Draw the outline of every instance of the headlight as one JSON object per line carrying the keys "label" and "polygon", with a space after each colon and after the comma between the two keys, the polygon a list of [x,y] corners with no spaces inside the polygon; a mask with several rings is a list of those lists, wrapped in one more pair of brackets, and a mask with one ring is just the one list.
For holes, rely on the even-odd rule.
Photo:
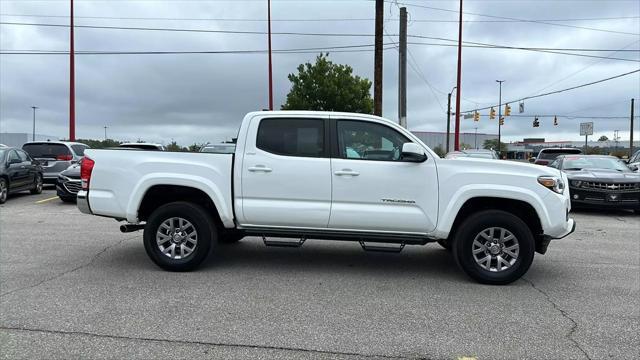
{"label": "headlight", "polygon": [[576,187],[580,187],[582,183],[582,181],[576,180],[572,180],[571,183],[572,186]]}
{"label": "headlight", "polygon": [[552,176],[541,176],[539,177],[538,178],[538,182],[542,185],[551,190],[559,194],[562,194],[565,186],[561,178],[556,177]]}

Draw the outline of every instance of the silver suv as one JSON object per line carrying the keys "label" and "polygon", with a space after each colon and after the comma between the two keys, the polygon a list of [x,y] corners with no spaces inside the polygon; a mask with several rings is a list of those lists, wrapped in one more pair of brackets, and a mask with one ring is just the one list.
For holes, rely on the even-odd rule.
{"label": "silver suv", "polygon": [[45,183],[55,184],[59,173],[76,163],[84,156],[84,150],[90,147],[82,143],[72,142],[46,141],[40,142],[31,142],[25,143],[22,147],[30,156],[39,162],[43,169],[43,179]]}

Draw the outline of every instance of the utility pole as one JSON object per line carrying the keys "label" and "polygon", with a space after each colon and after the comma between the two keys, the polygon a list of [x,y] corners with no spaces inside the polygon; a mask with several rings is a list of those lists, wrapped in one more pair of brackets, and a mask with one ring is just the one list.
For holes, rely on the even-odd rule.
{"label": "utility pole", "polygon": [[461,71],[462,61],[461,57],[462,47],[462,17],[463,1],[461,0],[460,1],[459,23],[458,50],[457,75],[456,96],[455,129],[454,150],[458,151],[459,149],[460,118],[460,111],[461,89]]}
{"label": "utility pole", "polygon": [[106,142],[107,139],[107,128],[108,128],[105,124],[104,129],[104,138]]}
{"label": "utility pole", "polygon": [[406,95],[407,85],[407,74],[406,70],[407,60],[407,12],[406,7],[401,7],[400,10],[399,39],[399,100],[398,105],[399,109],[399,124],[406,129],[407,127],[407,118],[406,120],[407,112],[407,99]]}
{"label": "utility pole", "polygon": [[75,56],[74,45],[74,15],[73,0],[70,0],[70,81],[69,85],[70,87],[69,110],[69,141],[75,141],[75,67],[74,60]]}
{"label": "utility pole", "polygon": [[383,27],[384,5],[384,0],[376,0],[375,17],[375,35],[374,58],[374,115],[382,116],[382,104],[383,82]]}
{"label": "utility pole", "polygon": [[38,109],[38,107],[34,106],[32,106],[33,112],[33,122],[32,137],[32,141],[35,141],[35,133],[36,115],[36,109]]}
{"label": "utility pole", "polygon": [[447,122],[446,143],[446,148],[445,152],[448,153],[450,150],[450,128],[451,108],[451,99],[453,91],[458,87],[453,87],[450,93],[448,93],[448,97],[447,118]]}
{"label": "utility pole", "polygon": [[499,99],[498,108],[499,112],[498,121],[498,152],[499,158],[502,158],[501,149],[501,127],[500,122],[502,118],[502,114],[501,111],[502,107],[501,100],[501,87],[502,83],[506,80],[497,80],[495,81],[499,83]]}
{"label": "utility pole", "polygon": [[614,140],[615,146],[615,150],[616,152],[618,148],[619,136],[619,130],[615,129],[617,130],[614,130]]}
{"label": "utility pole", "polygon": [[474,130],[475,128],[474,139],[474,143],[475,149],[478,149],[477,144],[477,129],[479,128],[475,127]]}
{"label": "utility pole", "polygon": [[273,111],[273,90],[272,69],[272,57],[271,34],[271,5],[270,7],[271,0],[267,0],[268,6],[268,74],[269,96],[269,110]]}
{"label": "utility pole", "polygon": [[631,101],[631,105],[630,126],[630,142],[629,159],[631,158],[634,152],[633,134],[634,130],[634,98],[632,98]]}

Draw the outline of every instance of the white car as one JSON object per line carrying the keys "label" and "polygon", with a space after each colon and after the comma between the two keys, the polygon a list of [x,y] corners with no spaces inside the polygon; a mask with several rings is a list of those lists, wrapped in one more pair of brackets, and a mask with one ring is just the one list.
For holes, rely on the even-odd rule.
{"label": "white car", "polygon": [[78,206],[82,212],[127,221],[120,229],[125,232],[144,229],[143,241],[147,254],[160,267],[173,271],[193,270],[222,242],[234,242],[245,236],[263,236],[266,245],[298,246],[308,239],[357,240],[365,250],[398,251],[406,245],[422,245],[436,241],[450,249],[462,270],[476,281],[491,284],[507,284],[520,278],[528,269],[536,252],[545,253],[551,240],[565,237],[575,229],[574,220],[569,217],[570,203],[566,176],[556,169],[512,162],[478,159],[443,160],[408,131],[385,118],[361,114],[303,111],[250,112],[242,121],[234,154],[156,153],[129,151],[87,150],[81,169],[83,189],[78,194]]}

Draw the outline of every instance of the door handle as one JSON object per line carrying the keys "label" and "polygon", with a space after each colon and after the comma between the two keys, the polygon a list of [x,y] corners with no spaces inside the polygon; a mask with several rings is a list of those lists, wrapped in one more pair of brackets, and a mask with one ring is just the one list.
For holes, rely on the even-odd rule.
{"label": "door handle", "polygon": [[250,167],[249,166],[248,171],[253,172],[263,172],[267,173],[272,171],[272,169],[267,167],[263,165],[255,165],[257,166]]}
{"label": "door handle", "polygon": [[25,169],[27,167],[23,165],[19,167],[22,169]]}
{"label": "door handle", "polygon": [[335,175],[340,176],[358,176],[361,174],[358,172],[354,171],[350,169],[342,169],[344,170],[339,170],[334,172]]}

